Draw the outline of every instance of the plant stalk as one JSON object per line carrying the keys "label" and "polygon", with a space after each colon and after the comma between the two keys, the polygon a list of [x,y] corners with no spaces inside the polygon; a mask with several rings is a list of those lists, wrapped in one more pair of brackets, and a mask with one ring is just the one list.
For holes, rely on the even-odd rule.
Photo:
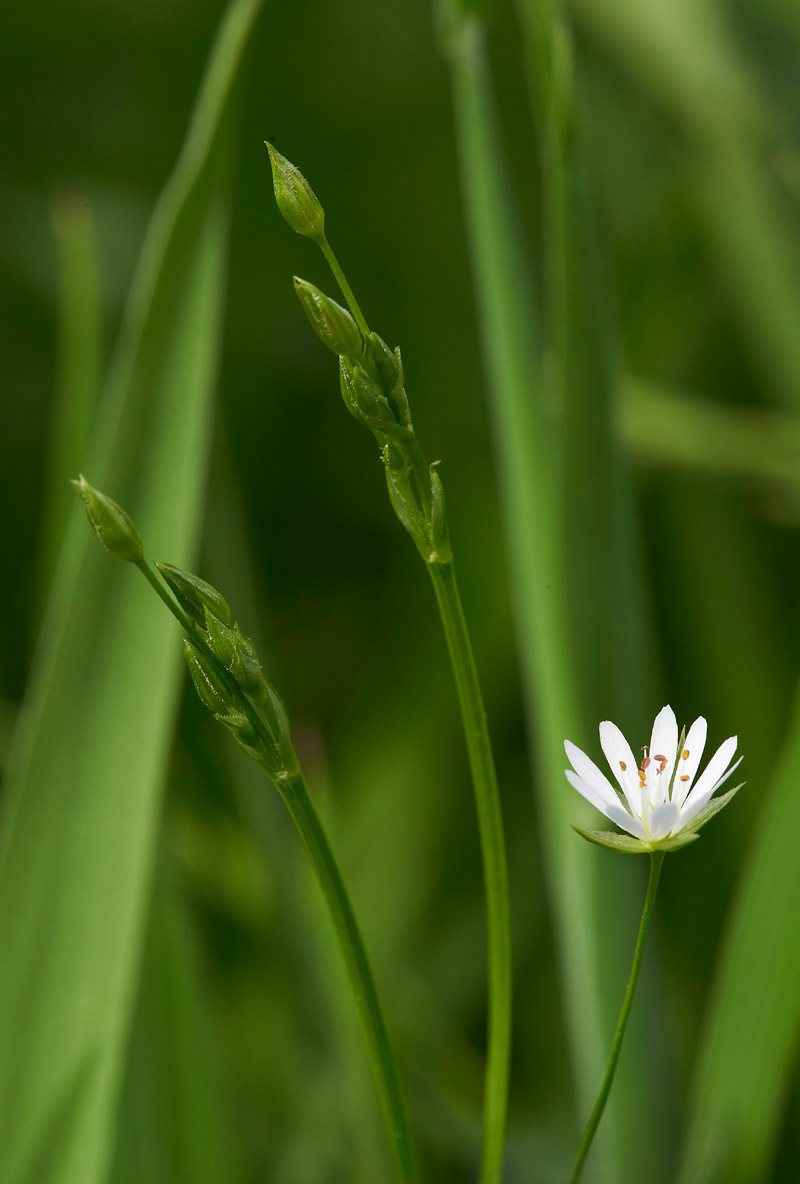
{"label": "plant stalk", "polygon": [[361,1016],[377,1086],[389,1133],[398,1180],[406,1184],[418,1184],[419,1176],[405,1101],[372,971],[345,885],[302,774],[298,772],[283,780],[276,782],[306,851],[329,911]]}
{"label": "plant stalk", "polygon": [[512,1009],[512,969],[509,891],[502,817],[496,771],[477,671],[452,563],[428,565],[438,604],[454,674],[473,781],[483,863],[487,912],[488,995],[489,1005],[487,1055],[484,1102],[484,1136],[480,1184],[499,1184],[501,1179],[507,1115]]}
{"label": "plant stalk", "polygon": [[574,1184],[578,1179],[604,1110],[610,1092],[639,975],[648,931],[652,917],[659,880],[665,852],[656,850],[651,852],[651,864],[647,892],[630,974],[604,1079],[593,1110],[586,1127],[567,1184]]}

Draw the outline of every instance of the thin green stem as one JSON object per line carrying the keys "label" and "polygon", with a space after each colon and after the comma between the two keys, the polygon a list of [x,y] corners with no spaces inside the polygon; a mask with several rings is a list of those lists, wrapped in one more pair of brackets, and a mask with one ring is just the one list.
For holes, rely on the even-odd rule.
{"label": "thin green stem", "polygon": [[276,783],[288,808],[310,861],[329,911],[359,1009],[379,1094],[389,1133],[398,1179],[406,1184],[416,1184],[419,1176],[405,1101],[374,979],[360,932],[342,877],[302,775],[298,773]]}
{"label": "thin green stem", "polygon": [[[419,1177],[407,1109],[376,987],[363,942],[346,888],[320,819],[316,812],[293,749],[285,759],[285,771],[277,775],[265,765],[265,770],[283,797],[308,855],[330,914],[340,948],[352,985],[364,1028],[375,1079],[385,1118],[399,1184],[417,1184]],[[232,695],[237,695],[253,726],[272,747],[276,741],[258,710],[239,691],[237,685],[206,643],[199,628],[189,619],[143,558],[137,566],[195,644],[202,646],[208,658],[218,669],[220,678],[230,682]]]}
{"label": "thin green stem", "polygon": [[648,931],[652,917],[658,884],[665,855],[665,851],[652,851],[650,873],[645,902],[628,983],[604,1079],[590,1118],[584,1131],[572,1170],[567,1184],[574,1184],[578,1179],[584,1162],[599,1124],[610,1092],[639,975]]}
{"label": "thin green stem", "polygon": [[508,880],[503,826],[497,778],[477,671],[452,564],[430,564],[428,569],[434,586],[454,673],[474,787],[483,862],[487,908],[487,935],[489,998],[488,1044],[484,1102],[484,1137],[481,1174],[481,1184],[499,1184],[502,1170],[507,1114],[512,1008],[512,960]]}
{"label": "thin green stem", "polygon": [[366,339],[370,331],[364,316],[341,267],[325,235],[316,240],[326,259],[363,337]]}
{"label": "thin green stem", "polygon": [[167,590],[145,559],[141,559],[136,565],[168,609],[181,625],[188,637],[195,641],[199,635],[196,627],[174,598]]}

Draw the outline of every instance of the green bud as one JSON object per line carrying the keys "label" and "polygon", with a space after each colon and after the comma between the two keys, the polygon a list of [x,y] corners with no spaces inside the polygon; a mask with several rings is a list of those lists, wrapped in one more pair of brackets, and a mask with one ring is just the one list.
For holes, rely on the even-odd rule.
{"label": "green bud", "polygon": [[398,424],[389,402],[378,385],[361,364],[345,356],[340,356],[340,381],[341,391],[345,404],[352,415],[366,425],[392,435],[399,434],[408,435],[407,429]]}
{"label": "green bud", "polygon": [[403,366],[399,348],[392,351],[379,335],[371,331],[364,346],[365,366],[368,371],[374,374],[393,411],[395,418],[409,429],[413,431],[404,382]]}
{"label": "green bud", "polygon": [[206,626],[206,609],[217,619],[226,624],[230,623],[231,615],[229,606],[217,589],[194,574],[164,562],[156,561],[155,566],[171,589],[182,606],[193,620]]}
{"label": "green bud", "polygon": [[97,536],[110,553],[123,560],[139,564],[143,557],[141,534],[127,513],[116,502],[94,489],[81,474],[78,479],[72,481],[83,501],[89,521]]}
{"label": "green bud", "polygon": [[361,334],[353,318],[348,311],[307,281],[294,277],[294,285],[295,291],[312,327],[322,342],[337,355],[346,355],[354,357],[360,355],[362,348]]}
{"label": "green bud", "polygon": [[227,714],[232,706],[232,701],[230,689],[203,651],[186,640],[184,646],[184,654],[189,672],[201,702],[215,715]]}
{"label": "green bud", "polygon": [[208,633],[208,643],[213,653],[226,669],[231,670],[236,646],[236,635],[233,629],[218,619],[207,606],[203,623]]}
{"label": "green bud", "polygon": [[315,239],[323,238],[324,232],[324,211],[310,186],[298,169],[284,157],[269,143],[265,142],[269,152],[272,169],[274,190],[277,204],[280,212],[289,225],[299,234]]}
{"label": "green bud", "polygon": [[266,693],[267,682],[253,641],[242,633],[237,623],[235,630],[235,644],[231,670],[237,682],[244,692],[257,703],[262,702]]}

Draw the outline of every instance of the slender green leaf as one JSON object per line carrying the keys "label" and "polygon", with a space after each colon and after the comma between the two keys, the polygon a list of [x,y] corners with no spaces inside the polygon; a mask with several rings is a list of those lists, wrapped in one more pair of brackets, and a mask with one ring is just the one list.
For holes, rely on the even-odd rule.
{"label": "slender green leaf", "polygon": [[170,869],[166,866],[157,877],[145,948],[128,1068],[122,1096],[118,1141],[111,1178],[112,1184],[171,1184],[181,1180],[197,1184],[234,1184],[239,1175],[232,1134],[228,1126],[222,1082],[209,1014],[199,988],[200,969],[186,909]]}
{"label": "slender green leaf", "polygon": [[[47,1184],[94,1184],[104,1179],[113,1143],[113,1123],[134,996],[157,822],[179,672],[173,626],[132,572],[99,550],[76,503],[66,531],[29,691],[8,769],[0,860],[0,937],[5,959],[0,984],[0,1129],[4,1181],[13,1184],[41,1178],[43,1158],[56,1148],[46,1174]],[[226,246],[230,91],[259,5],[258,0],[234,0],[223,22],[183,152],[153,216],[108,380],[85,468],[131,507],[150,547],[163,547],[182,564],[190,559],[197,536],[220,334]]]}
{"label": "slender green leaf", "polygon": [[800,822],[800,699],[796,700],[792,725],[775,778],[762,804],[760,825],[735,895],[714,985],[708,1002],[702,1040],[687,1113],[690,1120],[679,1180],[684,1184],[744,1184],[768,1179],[800,1037],[800,928],[797,924],[797,902],[800,897],[800,861],[796,855]]}

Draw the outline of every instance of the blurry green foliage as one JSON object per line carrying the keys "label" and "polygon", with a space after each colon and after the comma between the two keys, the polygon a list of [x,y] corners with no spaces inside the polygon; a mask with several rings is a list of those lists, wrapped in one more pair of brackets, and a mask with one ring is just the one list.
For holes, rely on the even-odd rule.
{"label": "blurry green foliage", "polygon": [[[214,456],[201,573],[224,586],[289,705],[316,799],[331,829],[385,996],[431,1180],[471,1180],[478,1151],[485,991],[480,865],[454,694],[425,576],[390,510],[372,442],[343,411],[326,350],[312,339],[290,288],[295,272],[326,288],[327,275],[313,245],[287,232],[272,203],[265,137],[304,170],[326,208],[327,229],[370,321],[403,355],[416,428],[430,456],[441,457],[466,609],[486,690],[510,840],[517,998],[508,1181],[563,1179],[578,1130],[550,905],[541,876],[542,824],[534,804],[487,411],[447,79],[428,1],[308,0],[267,7],[255,29],[243,94]],[[792,746],[770,802],[800,659],[796,590],[800,574],[796,450],[799,353],[800,103],[795,82],[800,30],[795,6],[784,1],[657,5],[576,0],[565,9],[572,26],[580,165],[603,301],[576,276],[572,307],[592,332],[570,340],[571,375],[587,409],[571,419],[570,612],[585,733],[572,738],[589,749],[596,717],[609,714],[632,736],[669,700],[683,720],[706,714],[713,740],[738,732],[748,785],[696,845],[666,862],[650,955],[652,975],[636,1005],[661,1065],[654,1122],[669,1143],[685,1132],[690,1103],[711,1129],[746,1141],[743,1180],[793,1180],[800,1141],[796,1087],[797,961],[794,886]],[[161,1142],[175,1099],[141,1087],[164,1053],[159,1032],[175,1035],[175,1063],[196,1074],[174,1011],[188,974],[201,997],[192,1004],[233,1130],[243,1179],[308,1184],[382,1180],[386,1170],[377,1109],[324,920],[287,818],[195,703],[186,699],[172,758],[164,824],[170,909],[151,936],[129,1062],[114,1180],[125,1181]],[[39,620],[38,585],[72,492],[53,481],[54,353],[71,328],[58,312],[59,267],[48,211],[85,210],[95,226],[101,354],[109,356],[150,212],[175,162],[223,4],[7,4],[0,19],[0,102],[5,113],[0,201],[0,533],[5,545],[0,607],[0,734],[21,702]],[[542,310],[548,289],[539,169],[542,129],[531,119],[518,19],[525,5],[496,0],[488,19],[488,50],[525,250]],[[603,969],[607,1000],[620,999],[644,879],[611,866],[600,899],[599,944],[615,951]],[[768,1107],[748,1107],[743,1057],[771,1083]],[[704,1182],[717,1179],[713,1147],[703,1162],[697,1127],[688,1146]],[[726,969],[708,986],[733,899]],[[607,527],[611,487],[628,515],[624,530]],[[615,439],[589,427],[606,413],[595,400],[611,399]],[[628,892],[632,917],[623,922],[602,906]],[[678,1167],[665,1159],[651,1178],[674,1179]],[[224,1138],[208,1152],[211,1165],[225,1159]],[[758,971],[762,939],[776,963]],[[163,559],[182,560],[162,537]],[[775,1021],[763,1040],[755,1018]],[[698,1047],[704,1070],[691,1085]]]}

